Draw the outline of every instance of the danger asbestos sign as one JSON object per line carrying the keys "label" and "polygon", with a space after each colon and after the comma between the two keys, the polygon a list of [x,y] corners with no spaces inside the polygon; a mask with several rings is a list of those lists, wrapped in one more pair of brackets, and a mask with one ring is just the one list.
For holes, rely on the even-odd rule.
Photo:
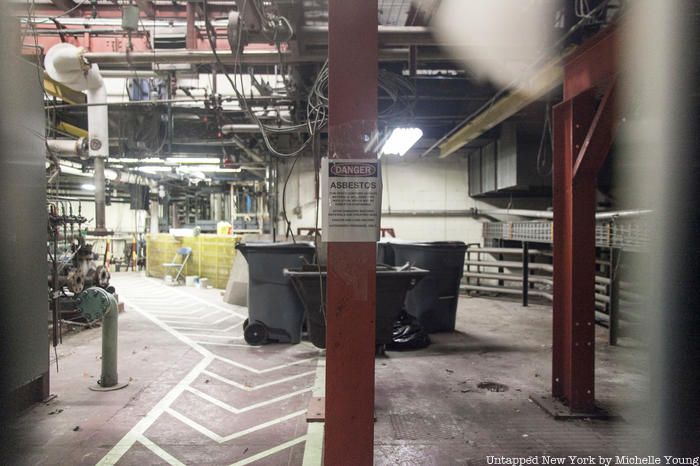
{"label": "danger asbestos sign", "polygon": [[329,242],[376,242],[379,238],[379,234],[382,192],[379,161],[373,160],[336,159],[330,160],[325,158],[322,164],[322,172],[323,240]]}

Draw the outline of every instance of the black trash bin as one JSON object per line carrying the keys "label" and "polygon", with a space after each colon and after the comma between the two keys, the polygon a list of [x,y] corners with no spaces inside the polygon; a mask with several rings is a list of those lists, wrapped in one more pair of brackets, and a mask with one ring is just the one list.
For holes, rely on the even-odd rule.
{"label": "black trash bin", "polygon": [[[392,341],[393,325],[401,312],[407,291],[412,288],[424,277],[428,275],[428,271],[413,267],[407,268],[383,266],[379,265],[376,270],[376,345],[386,345]],[[323,297],[325,301],[326,281],[327,274],[325,267],[322,267],[320,277],[318,266],[305,266],[299,269],[287,269],[283,273],[290,278],[305,307],[307,319],[307,326],[309,338],[314,345],[320,348],[325,348],[326,327],[325,320],[321,307],[321,285],[323,290]]]}
{"label": "black trash bin", "polygon": [[247,259],[249,275],[248,292],[248,307],[249,317],[244,324],[244,338],[250,345],[259,345],[271,341],[296,344],[300,342],[304,313],[303,305],[283,272],[284,268],[296,268],[312,263],[314,254],[314,244],[305,242],[291,243],[240,243],[236,247]]}
{"label": "black trash bin", "polygon": [[404,263],[408,262],[417,267],[431,271],[415,288],[408,292],[406,299],[406,309],[408,313],[416,317],[425,330],[429,333],[454,331],[460,284],[463,273],[466,244],[462,242],[431,242],[397,243],[392,242],[391,247],[396,263]]}
{"label": "black trash bin", "polygon": [[387,241],[381,241],[377,243],[377,264],[393,266],[395,265],[393,252],[391,248],[391,244]]}

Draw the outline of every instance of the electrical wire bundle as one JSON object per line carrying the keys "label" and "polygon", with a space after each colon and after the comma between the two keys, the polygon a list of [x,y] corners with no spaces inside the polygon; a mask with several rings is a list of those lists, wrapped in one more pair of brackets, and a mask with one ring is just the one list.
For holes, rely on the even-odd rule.
{"label": "electrical wire bundle", "polygon": [[392,103],[386,108],[379,112],[379,118],[383,119],[387,119],[412,116],[415,103],[416,88],[414,84],[408,79],[398,74],[384,70],[380,70],[378,78],[380,89],[388,95],[392,99]]}

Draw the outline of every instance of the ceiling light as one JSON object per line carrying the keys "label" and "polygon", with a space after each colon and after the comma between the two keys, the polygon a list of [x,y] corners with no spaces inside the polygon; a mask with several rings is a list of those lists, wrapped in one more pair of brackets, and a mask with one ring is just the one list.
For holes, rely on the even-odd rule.
{"label": "ceiling light", "polygon": [[240,173],[242,170],[242,168],[221,168],[216,166],[204,165],[194,165],[190,166],[179,167],[179,171],[186,173],[196,172],[215,173]]}
{"label": "ceiling light", "polygon": [[96,189],[95,185],[91,184],[82,184],[81,187],[83,190],[90,191],[95,191]]}
{"label": "ceiling light", "polygon": [[109,160],[119,163],[130,164],[162,164],[165,162],[163,159],[155,157],[148,158],[113,158]]}
{"label": "ceiling light", "polygon": [[155,174],[159,172],[168,172],[172,171],[172,167],[162,166],[149,166],[151,167],[146,166],[148,167],[140,167],[135,170],[142,173],[151,174]]}
{"label": "ceiling light", "polygon": [[384,144],[379,153],[379,157],[384,154],[389,155],[396,155],[403,156],[423,135],[422,129],[417,128],[395,128]]}
{"label": "ceiling light", "polygon": [[114,170],[110,169],[105,169],[104,172],[105,179],[112,181],[116,181],[118,177],[118,173]]}

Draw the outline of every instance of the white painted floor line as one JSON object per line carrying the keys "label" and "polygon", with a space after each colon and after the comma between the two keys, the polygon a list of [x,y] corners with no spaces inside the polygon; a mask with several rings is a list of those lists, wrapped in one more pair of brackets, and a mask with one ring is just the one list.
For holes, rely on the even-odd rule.
{"label": "white painted floor line", "polygon": [[[233,318],[238,318],[238,316],[230,315],[229,315],[212,322],[203,323],[205,322],[200,323],[203,326],[208,326],[215,325],[230,319]],[[196,324],[196,322],[192,321],[188,322],[184,322],[182,323],[192,324]],[[242,319],[236,326],[237,325],[242,325],[243,321]],[[203,330],[206,328],[202,327],[197,327],[197,329],[201,329]],[[167,319],[163,319],[161,320],[168,321]]]}
{"label": "white painted floor line", "polygon": [[197,340],[196,343],[201,345],[216,346],[232,347],[237,348],[251,348],[251,346],[247,344],[226,343],[216,342],[210,342]]}
{"label": "white painted floor line", "polygon": [[118,462],[119,460],[176,399],[181,395],[185,388],[197,378],[213,361],[213,354],[180,333],[175,331],[140,307],[126,302],[127,306],[141,314],[159,327],[202,354],[204,358],[180,381],[149,411],[147,415],[138,422],[97,464],[97,466],[111,466]]}
{"label": "white painted floor line", "polygon": [[181,462],[177,459],[171,455],[149,439],[144,436],[141,436],[136,440],[143,445],[163,460],[169,464],[173,466],[185,466],[185,464]]}
{"label": "white painted floor line", "polygon": [[98,462],[96,466],[114,466],[121,458],[134,444],[153,424],[182,393],[187,386],[196,379],[199,375],[212,361],[211,355],[203,359],[174,387],[149,411],[147,415],[138,422],[107,454]]}
{"label": "white painted floor line", "polygon": [[224,443],[234,439],[242,437],[249,434],[286,421],[306,413],[306,409],[294,412],[278,418],[251,427],[247,429],[224,436],[219,435],[194,421],[186,416],[171,408],[168,408],[164,411],[188,426],[206,436],[217,443]]}
{"label": "white painted floor line", "polygon": [[292,392],[270,399],[240,408],[235,407],[223,401],[209,395],[193,387],[189,386],[186,390],[199,397],[225,410],[234,414],[240,414],[281,401],[306,393],[312,390],[312,387],[310,387]]}
{"label": "white painted floor line", "polygon": [[237,323],[223,329],[212,328],[198,327],[176,327],[172,326],[170,327],[176,330],[181,330],[185,331],[190,330],[198,331],[217,332],[221,333],[224,332],[228,332],[242,326],[243,320]]}
{"label": "white painted floor line", "polygon": [[180,315],[172,314],[159,314],[159,315],[152,313],[156,318],[164,320],[172,320],[185,322],[192,323],[201,321],[201,318],[197,317],[184,316]]}
{"label": "white painted floor line", "polygon": [[[243,337],[239,335],[219,335],[203,334],[199,334],[183,332],[183,333],[189,337],[201,337],[217,339],[224,339],[240,341],[243,340]],[[196,329],[199,330],[201,329]]]}
{"label": "white painted floor line", "polygon": [[[231,309],[201,298],[193,294],[188,293],[177,289],[171,289],[175,294],[179,294],[187,297],[196,301],[206,304],[206,305],[215,307],[223,311],[243,318],[247,318],[247,316],[241,312]],[[166,286],[157,282],[161,286]]]}
{"label": "white painted floor line", "polygon": [[208,370],[206,370],[201,373],[224,383],[245,391],[254,391],[266,388],[274,385],[309,376],[317,371],[309,371],[276,380],[253,386],[244,385],[215,373]]}
{"label": "white painted floor line", "polygon": [[241,363],[232,360],[219,355],[214,355],[214,358],[226,363],[234,366],[248,371],[257,374],[262,374],[293,366],[311,362],[317,359],[318,357],[307,358],[300,360],[264,369],[256,369]]}
{"label": "white painted floor line", "polygon": [[[318,422],[307,423],[307,437],[303,459],[302,466],[321,466],[323,463],[323,443],[325,423]],[[314,397],[325,397],[325,379],[326,369],[325,358],[319,358],[317,368],[315,372],[316,374],[312,395]]]}
{"label": "white painted floor line", "polygon": [[[242,408],[235,408],[190,386],[199,377],[204,374],[245,391],[252,391],[310,375],[318,371],[309,371],[262,384],[254,387],[248,387],[207,370],[211,363],[216,359],[256,374],[262,374],[316,360],[317,356],[265,369],[256,369],[215,354],[203,346],[211,343],[194,341],[190,336],[178,330],[211,331],[219,332],[232,330],[240,326],[247,315],[212,303],[183,291],[170,288],[161,292],[165,285],[153,279],[148,279],[149,283],[155,283],[155,287],[143,286],[143,279],[134,280],[134,286],[147,295],[143,298],[144,306],[148,307],[150,301],[158,302],[162,307],[164,301],[171,302],[173,294],[181,295],[218,310],[199,317],[198,320],[214,315],[218,312],[226,312],[225,316],[213,322],[202,323],[210,328],[196,326],[197,322],[184,322],[181,314],[190,307],[181,300],[172,302],[179,307],[178,317],[182,323],[195,326],[190,328],[184,326],[178,329],[169,325],[167,320],[162,318],[167,312],[167,307],[161,308],[164,312],[150,312],[133,303],[140,303],[143,299],[135,298],[126,302],[128,306],[145,317],[156,325],[201,354],[204,358],[192,368],[183,379],[176,384],[96,465],[101,466],[114,466],[135,443],[139,442],[164,461],[171,465],[184,466],[184,464],[145,436],[145,432],[166,412],[175,418],[218,443],[223,443],[289,420],[306,413],[306,409],[294,412],[235,433],[225,436],[220,436],[173,409],[172,405],[186,390],[224,409],[237,414],[264,406],[306,393],[314,389],[310,387]],[[234,463],[234,466],[250,464],[303,442],[307,439],[307,434]],[[212,326],[232,318],[237,316],[241,321],[225,329],[213,329]],[[207,335],[208,338],[228,338],[222,335]]]}
{"label": "white painted floor line", "polygon": [[305,441],[306,436],[302,436],[284,443],[272,448],[251,456],[232,464],[231,466],[244,466],[262,459],[279,452],[298,444]]}
{"label": "white painted floor line", "polygon": [[[202,306],[199,304],[187,304],[180,301],[170,306],[163,306],[163,299],[159,300],[160,305],[156,307],[156,306],[149,305],[149,312],[155,313],[166,312],[173,312],[173,311],[190,314],[193,314],[202,310]],[[131,301],[136,301],[140,304],[149,304],[148,302],[144,303],[139,299]]]}
{"label": "white painted floor line", "polygon": [[210,324],[215,325],[235,317],[241,319],[240,324],[242,325],[245,320],[247,320],[247,316],[229,315],[212,322]]}

